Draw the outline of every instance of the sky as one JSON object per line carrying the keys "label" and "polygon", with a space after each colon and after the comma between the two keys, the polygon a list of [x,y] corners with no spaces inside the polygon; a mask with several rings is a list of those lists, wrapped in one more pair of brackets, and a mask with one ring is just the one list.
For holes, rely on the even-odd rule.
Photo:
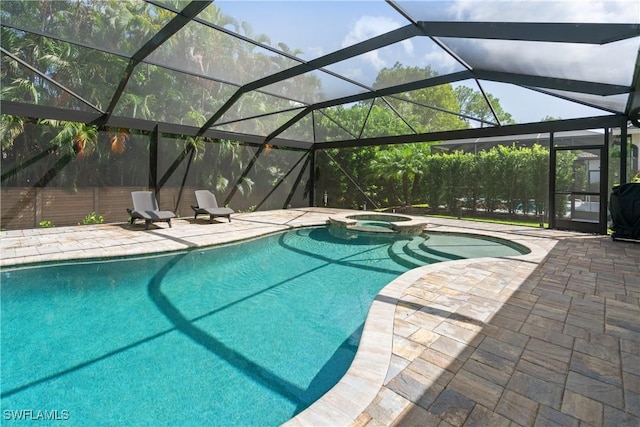
{"label": "sky", "polygon": [[[407,20],[384,1],[341,1],[335,0],[313,1],[255,1],[232,0],[214,2],[222,11],[238,20],[249,23],[254,34],[265,34],[270,38],[272,47],[283,41],[290,49],[301,49],[301,59],[308,60],[410,24]],[[472,67],[496,67],[501,70],[629,85],[640,41],[636,38],[630,41],[613,43],[602,47],[588,45],[544,44],[543,48],[528,42],[450,40],[457,51],[472,59]],[[504,1],[461,0],[455,1],[426,1],[397,1],[399,5],[417,20],[518,21],[525,19],[534,22],[573,22],[640,23],[640,2],[636,0]],[[462,66],[427,37],[416,37],[385,48],[326,67],[365,85],[372,85],[379,71],[399,61],[404,65],[421,67],[429,65],[440,74],[463,70]],[[483,84],[484,89],[500,100],[503,109],[511,114],[518,123],[537,121],[546,116],[561,118],[606,114],[601,111],[510,85],[488,82]],[[331,97],[348,95],[359,89],[349,84],[333,84],[327,80],[325,90]],[[571,74],[577,70],[583,70],[582,76]]]}

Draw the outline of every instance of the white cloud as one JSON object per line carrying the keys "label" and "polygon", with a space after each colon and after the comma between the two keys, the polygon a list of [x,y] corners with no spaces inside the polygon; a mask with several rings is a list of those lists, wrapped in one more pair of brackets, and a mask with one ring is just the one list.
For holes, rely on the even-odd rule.
{"label": "white cloud", "polygon": [[322,46],[309,46],[303,49],[303,54],[297,56],[306,60],[311,60],[322,56],[325,54],[324,49]]}
{"label": "white cloud", "polygon": [[376,70],[380,70],[386,67],[387,63],[381,58],[380,57],[379,53],[374,51],[373,51],[363,54],[363,58],[369,62],[370,62],[374,69]]}
{"label": "white cloud", "polygon": [[494,70],[543,76],[625,85],[630,84],[636,57],[628,52],[637,52],[640,45],[640,39],[636,38],[603,45],[596,45],[495,40],[449,40],[450,45],[457,54],[474,68]]}
{"label": "white cloud", "polygon": [[[376,36],[389,32],[398,28],[402,25],[397,21],[388,17],[376,16],[363,16],[357,20],[342,42],[342,48],[347,47]],[[387,64],[377,51],[371,51],[362,56],[377,70],[393,64]],[[404,40],[401,43],[407,55],[413,55],[413,45],[410,40]]]}
{"label": "white cloud", "polygon": [[461,66],[454,58],[443,50],[439,49],[430,52],[424,55],[424,59],[425,63],[431,65],[432,69],[436,70],[440,74],[446,74],[454,72],[459,70]]}
{"label": "white cloud", "polygon": [[[636,57],[628,52],[637,52],[639,42],[637,38],[603,45],[531,42],[502,40],[449,40],[451,48],[475,68],[494,69],[511,72],[616,84],[629,84]],[[547,0],[529,1],[495,1],[459,0],[449,9],[455,19],[472,21],[537,22],[615,23],[640,22],[640,2],[636,0],[581,0],[551,1]]]}
{"label": "white cloud", "polygon": [[460,0],[453,3],[449,10],[452,19],[459,20],[485,21],[521,22],[525,21],[534,22],[575,22],[618,23],[640,23],[640,3],[636,0],[567,0],[563,1],[553,0],[521,1],[496,1]]}
{"label": "white cloud", "polygon": [[361,68],[355,68],[351,67],[353,68],[348,68],[341,72],[342,75],[355,81],[362,81],[366,82],[367,78],[367,77],[364,72]]}
{"label": "white cloud", "polygon": [[398,28],[398,25],[396,21],[390,18],[386,17],[363,16],[358,19],[352,29],[344,38],[342,43],[342,47],[346,47],[376,36],[380,35]]}

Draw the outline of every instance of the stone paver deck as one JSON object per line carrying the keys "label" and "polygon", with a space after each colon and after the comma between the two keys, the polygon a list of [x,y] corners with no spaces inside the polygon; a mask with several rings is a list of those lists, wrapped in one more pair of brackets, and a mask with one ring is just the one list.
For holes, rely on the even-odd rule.
{"label": "stone paver deck", "polygon": [[[396,425],[445,426],[557,425],[570,426],[640,426],[640,243],[613,241],[607,237],[512,226],[430,218],[428,230],[481,233],[511,239],[532,249],[530,254],[518,257],[460,260],[426,266],[405,273],[382,290],[371,307],[356,358],[343,379],[320,400],[288,422],[290,426],[309,425],[381,426]],[[91,258],[177,250],[250,238],[288,228],[323,224],[328,217],[345,211],[310,208],[233,215],[231,224],[179,219],[170,230],[162,223],[145,232],[142,225],[103,225],[0,232],[1,266],[77,258]]]}

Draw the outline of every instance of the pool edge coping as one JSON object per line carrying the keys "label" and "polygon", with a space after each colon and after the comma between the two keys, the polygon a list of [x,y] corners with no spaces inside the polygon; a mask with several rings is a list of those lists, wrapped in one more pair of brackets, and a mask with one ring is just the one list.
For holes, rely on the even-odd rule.
{"label": "pool edge coping", "polygon": [[[362,211],[356,211],[359,213],[343,213],[330,215],[326,224],[349,230],[358,231],[368,231],[366,230],[361,230],[356,226],[357,222],[357,217],[367,217],[368,219],[379,218],[383,221],[387,221],[391,226],[391,232],[399,234],[418,235],[428,228],[429,220],[418,216],[393,213],[371,212],[367,211],[361,214]],[[406,218],[405,220],[399,221],[389,221],[390,217]]]}

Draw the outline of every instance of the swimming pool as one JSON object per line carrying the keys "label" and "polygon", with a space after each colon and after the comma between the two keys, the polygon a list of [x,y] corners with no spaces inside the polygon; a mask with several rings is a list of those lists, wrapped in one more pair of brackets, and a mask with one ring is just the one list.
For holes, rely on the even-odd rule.
{"label": "swimming pool", "polygon": [[[2,411],[33,410],[68,416],[67,425],[108,425],[119,424],[152,425],[277,425],[299,412],[322,395],[345,373],[355,353],[360,332],[371,301],[381,288],[408,268],[390,255],[403,244],[417,246],[415,239],[369,237],[365,235],[347,241],[335,238],[322,227],[277,234],[239,244],[154,257],[64,264],[2,270]],[[472,239],[456,249],[452,236],[435,234],[428,240],[433,256],[452,259],[473,256],[472,246],[477,248],[475,256],[521,254],[511,246],[484,239]]]}

